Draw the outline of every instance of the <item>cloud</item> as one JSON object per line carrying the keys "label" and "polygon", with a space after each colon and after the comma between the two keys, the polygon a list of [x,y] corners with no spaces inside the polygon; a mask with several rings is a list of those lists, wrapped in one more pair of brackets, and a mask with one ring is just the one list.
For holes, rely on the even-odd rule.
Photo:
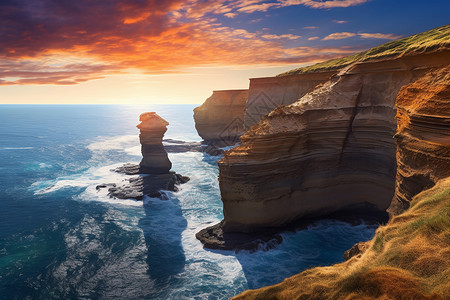
{"label": "cloud", "polygon": [[348,23],[348,21],[344,20],[333,20],[332,22],[340,24]]}
{"label": "cloud", "polygon": [[209,13],[224,13],[222,12],[244,13],[265,12],[271,9],[285,7],[302,5],[314,9],[320,9],[343,8],[362,4],[371,1],[369,0],[325,0],[327,1],[319,0],[279,0],[275,1],[253,0],[247,0],[227,1],[223,0],[213,1],[201,1],[191,0],[187,5],[189,6],[188,11],[195,13],[190,15],[200,17]]}
{"label": "cloud", "polygon": [[376,33],[357,33],[345,32],[342,32],[338,33],[334,33],[329,35],[322,39],[323,40],[337,40],[344,39],[356,36],[359,36],[360,38],[369,39],[380,39],[393,40],[398,39],[402,37],[401,35],[390,34]]}
{"label": "cloud", "polygon": [[284,39],[295,40],[301,38],[301,36],[290,34],[275,35],[273,34],[269,34],[265,35],[262,35],[263,38],[268,39],[276,39],[274,40],[280,39]]}
{"label": "cloud", "polygon": [[333,33],[329,35],[322,39],[323,40],[337,40],[344,39],[356,36],[356,34],[355,33],[345,32],[341,32],[339,33]]}
{"label": "cloud", "polygon": [[391,34],[373,33],[358,33],[358,34],[361,38],[365,38],[380,39],[393,40],[398,39],[404,37],[400,35]]}
{"label": "cloud", "polygon": [[[75,84],[114,74],[138,71],[145,74],[160,74],[178,72],[185,67],[200,66],[237,65],[254,65],[296,63],[301,64],[339,57],[356,52],[361,49],[292,47],[292,41],[301,37],[293,34],[269,34],[224,26],[217,21],[216,15],[234,17],[238,13],[246,13],[269,2],[252,0],[225,1],[173,0],[98,0],[94,1],[84,0],[37,0],[31,1],[17,0],[15,1],[3,1],[0,5],[0,75],[0,85],[15,84]],[[294,5],[306,5],[314,1],[276,1],[264,8]]]}
{"label": "cloud", "polygon": [[302,4],[306,6],[318,9],[332,8],[343,7],[348,7],[362,4],[371,1],[369,0],[334,0],[322,1],[316,0],[318,1],[308,0],[287,0],[284,2],[291,3],[297,3]]}
{"label": "cloud", "polygon": [[311,40],[309,41],[320,39],[319,37],[315,36],[313,37],[309,37],[308,40]]}
{"label": "cloud", "polygon": [[303,29],[316,29],[319,27],[315,26],[305,26],[307,27],[303,27]]}

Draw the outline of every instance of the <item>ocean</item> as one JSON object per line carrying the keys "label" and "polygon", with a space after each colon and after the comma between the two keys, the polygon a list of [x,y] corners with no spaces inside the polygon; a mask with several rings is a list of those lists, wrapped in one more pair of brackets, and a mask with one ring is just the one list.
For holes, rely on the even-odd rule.
{"label": "ocean", "polygon": [[104,105],[0,105],[0,299],[227,299],[244,291],[278,283],[287,277],[314,266],[328,265],[343,261],[343,253],[357,242],[371,239],[377,226],[363,224],[354,226],[338,221],[321,221],[295,233],[282,233],[284,241],[273,250],[252,252],[213,251],[204,249],[195,236],[196,231],[219,222],[223,218],[216,161],[221,157],[198,152],[168,153],[173,165],[172,170],[192,178],[177,192],[168,192],[169,200],[147,198],[142,201],[109,199],[105,191],[96,191],[96,184],[122,181],[126,176],[109,171],[125,163],[138,163],[141,157],[137,126],[139,114],[146,111],[155,111],[171,123],[164,138],[188,141],[201,141],[195,130],[192,111],[195,105],[160,105],[138,106]]}

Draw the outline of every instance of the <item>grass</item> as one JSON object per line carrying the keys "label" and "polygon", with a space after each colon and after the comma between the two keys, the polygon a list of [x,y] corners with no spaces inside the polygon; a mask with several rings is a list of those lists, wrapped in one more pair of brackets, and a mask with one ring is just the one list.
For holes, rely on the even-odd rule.
{"label": "grass", "polygon": [[291,75],[327,71],[338,70],[356,62],[362,62],[380,59],[399,57],[406,55],[421,53],[443,48],[450,49],[450,25],[447,25],[408,37],[383,44],[379,46],[357,54],[337,59],[335,59],[296,69],[277,75],[279,77]]}
{"label": "grass", "polygon": [[419,194],[413,199],[409,210],[395,217],[387,224],[378,229],[367,250],[361,255],[356,256],[343,263],[328,267],[321,267],[308,270],[287,279],[279,284],[257,290],[250,290],[236,297],[236,299],[445,299],[450,293],[450,176],[438,182],[434,187]]}

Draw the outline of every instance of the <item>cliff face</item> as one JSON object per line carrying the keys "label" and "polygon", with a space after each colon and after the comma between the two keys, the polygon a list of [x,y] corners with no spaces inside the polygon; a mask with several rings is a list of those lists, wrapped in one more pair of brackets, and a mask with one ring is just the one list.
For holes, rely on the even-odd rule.
{"label": "cliff face", "polygon": [[219,146],[232,145],[238,142],[244,130],[244,117],[245,107],[248,96],[248,90],[224,90],[222,91],[214,91],[212,95],[200,106],[194,109],[194,113],[195,125],[198,133],[205,141]]}
{"label": "cliff face", "polygon": [[304,95],[314,89],[317,85],[328,81],[330,77],[337,73],[337,71],[325,72],[295,75],[280,77],[254,78],[250,79],[249,93],[245,111],[245,129],[249,129],[254,124],[258,123],[262,117],[266,115],[280,105],[288,105],[296,101]]}
{"label": "cliff face", "polygon": [[328,267],[321,267],[308,270],[285,280],[277,285],[243,293],[234,299],[447,299],[450,292],[450,245],[448,236],[450,229],[450,172],[450,66],[433,70],[401,89],[396,100],[397,110],[397,131],[396,135],[398,168],[397,172],[395,196],[390,209],[395,215],[386,226],[379,227],[374,238],[360,247],[348,261]]}
{"label": "cliff face", "polygon": [[397,102],[397,133],[395,137],[397,144],[397,171],[395,189],[395,196],[389,209],[390,214],[397,214],[408,208],[410,199],[421,191],[434,185],[439,179],[450,176],[450,66],[430,73],[413,83],[402,88],[398,95]]}
{"label": "cliff face", "polygon": [[412,56],[378,62],[360,63],[350,66],[332,79],[291,105],[279,107],[265,117],[241,137],[241,146],[226,152],[219,164],[220,172],[219,178],[224,211],[223,231],[250,231],[263,227],[280,226],[302,217],[327,214],[338,210],[366,205],[381,210],[388,208],[394,194],[394,185],[396,170],[394,133],[396,128],[395,115],[395,99],[400,88],[418,78],[431,68],[450,64],[450,53],[444,52]]}

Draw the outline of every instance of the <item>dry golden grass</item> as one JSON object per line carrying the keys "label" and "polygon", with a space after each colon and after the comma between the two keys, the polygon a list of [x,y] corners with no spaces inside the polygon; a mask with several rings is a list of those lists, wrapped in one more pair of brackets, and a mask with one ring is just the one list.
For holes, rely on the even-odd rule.
{"label": "dry golden grass", "polygon": [[321,267],[308,270],[285,280],[279,284],[257,290],[247,291],[233,299],[448,299],[450,292],[450,177],[438,182],[435,187],[421,193],[412,200],[410,209],[402,214],[393,218],[389,223],[378,229],[366,252],[343,263],[328,267]]}
{"label": "dry golden grass", "polygon": [[292,70],[280,74],[277,76],[284,76],[307,73],[336,70],[343,68],[353,63],[404,56],[405,55],[415,54],[434,51],[441,49],[450,49],[450,25],[446,25],[431,30],[408,37],[383,44],[379,46],[357,54],[337,59],[335,59],[319,63],[313,65]]}

